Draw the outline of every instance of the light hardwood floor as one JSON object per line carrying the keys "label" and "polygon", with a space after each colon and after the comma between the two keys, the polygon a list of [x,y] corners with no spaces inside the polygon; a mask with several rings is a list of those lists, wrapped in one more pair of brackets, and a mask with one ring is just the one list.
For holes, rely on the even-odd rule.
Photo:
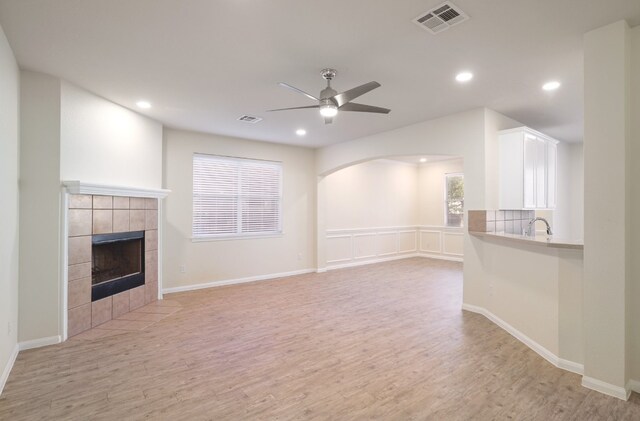
{"label": "light hardwood floor", "polygon": [[462,264],[418,258],[404,260],[271,281],[174,294],[158,306],[179,304],[181,309],[138,332],[71,340],[63,344],[20,353],[0,401],[0,420],[76,419],[81,420],[206,420],[284,419],[479,420],[505,419],[640,420],[640,397],[634,393],[628,403],[582,388],[579,375],[557,369],[484,317],[461,311]]}

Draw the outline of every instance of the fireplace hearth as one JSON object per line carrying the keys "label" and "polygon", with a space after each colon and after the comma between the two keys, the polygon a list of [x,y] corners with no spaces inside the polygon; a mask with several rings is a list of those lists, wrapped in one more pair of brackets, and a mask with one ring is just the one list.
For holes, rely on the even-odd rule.
{"label": "fireplace hearth", "polygon": [[96,301],[145,284],[145,231],[139,231],[92,235],[92,275],[91,300]]}

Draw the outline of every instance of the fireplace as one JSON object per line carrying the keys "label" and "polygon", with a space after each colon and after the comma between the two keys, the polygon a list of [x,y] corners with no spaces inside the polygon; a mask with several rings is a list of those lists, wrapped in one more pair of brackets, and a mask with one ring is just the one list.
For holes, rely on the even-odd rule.
{"label": "fireplace", "polygon": [[99,234],[92,236],[92,261],[91,298],[92,302],[120,293],[145,284],[145,231],[120,232],[119,233]]}
{"label": "fireplace", "polygon": [[94,195],[70,193],[68,197],[67,290],[67,336],[71,337],[120,317],[158,299],[159,294],[158,277],[158,199],[149,197]]}

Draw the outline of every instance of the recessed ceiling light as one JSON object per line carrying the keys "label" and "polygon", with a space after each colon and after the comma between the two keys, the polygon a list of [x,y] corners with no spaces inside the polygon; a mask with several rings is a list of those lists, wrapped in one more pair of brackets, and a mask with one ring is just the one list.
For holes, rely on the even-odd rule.
{"label": "recessed ceiling light", "polygon": [[560,82],[556,81],[549,81],[542,86],[542,89],[546,91],[550,91],[558,89],[561,85]]}
{"label": "recessed ceiling light", "polygon": [[296,134],[299,136],[303,136],[307,134],[306,130],[302,129],[298,129],[297,131],[296,129]]}
{"label": "recessed ceiling light", "polygon": [[136,101],[136,105],[140,108],[145,109],[151,108],[151,104],[147,101],[142,100],[137,102]]}
{"label": "recessed ceiling light", "polygon": [[466,82],[470,81],[473,77],[473,74],[470,72],[465,71],[457,74],[456,77],[455,77],[458,82]]}
{"label": "recessed ceiling light", "polygon": [[420,158],[419,162],[422,163],[423,163],[427,162],[427,158]]}

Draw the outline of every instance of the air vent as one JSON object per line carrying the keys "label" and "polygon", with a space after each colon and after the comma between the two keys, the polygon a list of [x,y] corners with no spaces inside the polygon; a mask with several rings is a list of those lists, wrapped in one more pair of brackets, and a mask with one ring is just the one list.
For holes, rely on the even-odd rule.
{"label": "air vent", "polygon": [[443,31],[470,18],[461,9],[449,2],[446,2],[422,14],[414,19],[413,22],[433,34],[436,34]]}
{"label": "air vent", "polygon": [[254,123],[254,124],[262,120],[262,118],[257,117],[248,115],[244,115],[240,117],[237,120],[249,123]]}

